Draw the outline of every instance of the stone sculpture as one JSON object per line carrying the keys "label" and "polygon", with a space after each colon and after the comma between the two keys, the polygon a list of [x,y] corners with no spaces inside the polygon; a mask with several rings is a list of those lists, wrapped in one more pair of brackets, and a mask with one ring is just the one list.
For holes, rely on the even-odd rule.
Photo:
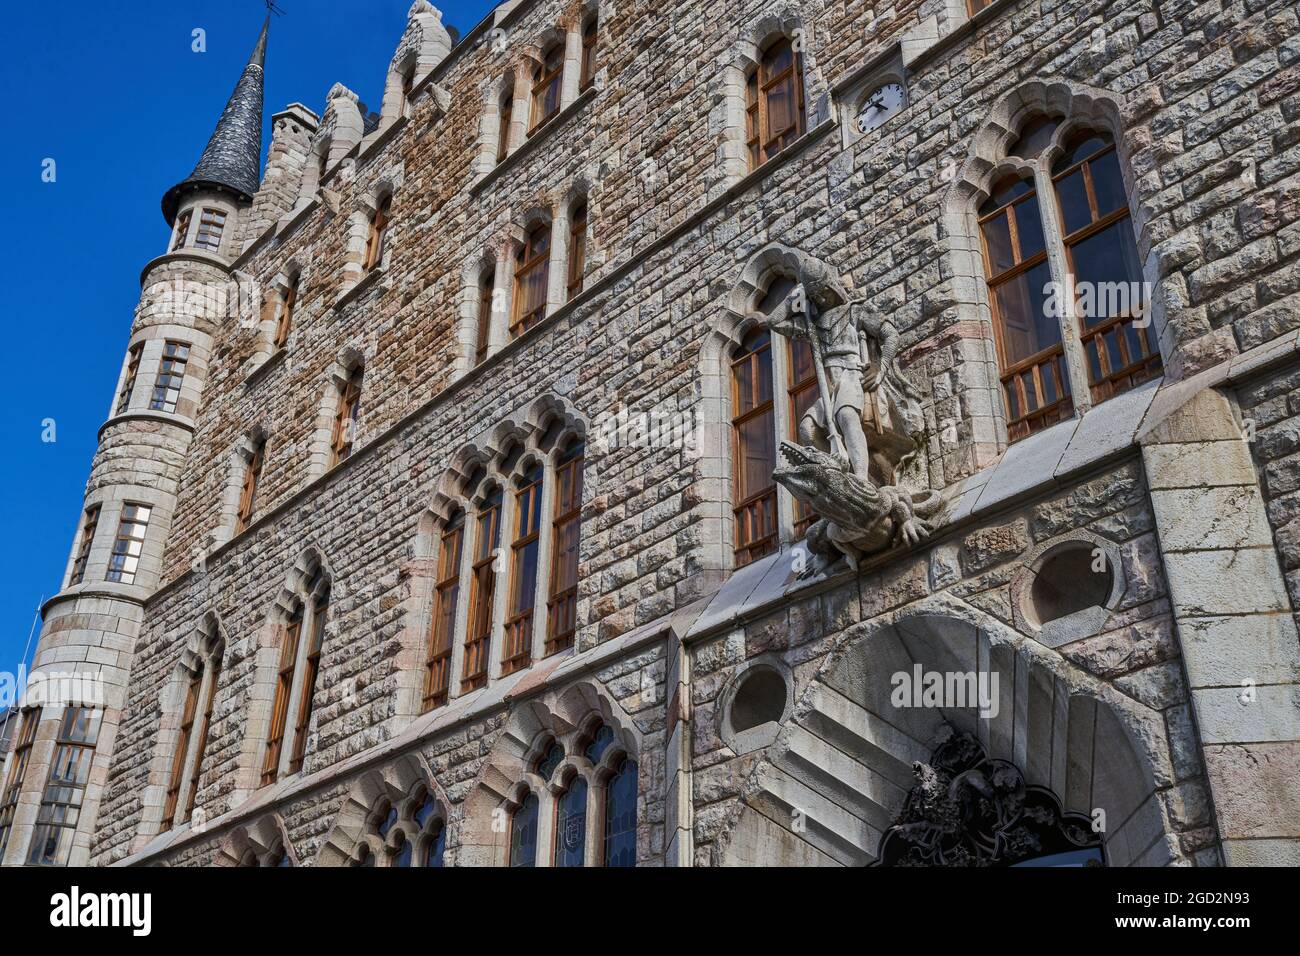
{"label": "stone sculpture", "polygon": [[915,474],[926,436],[918,389],[895,365],[900,336],[889,320],[876,314],[867,303],[855,300],[830,265],[795,249],[783,249],[796,283],[784,300],[769,313],[754,313],[752,318],[764,328],[810,344],[820,395],[798,425],[802,445],[784,440],[773,479],[817,513],[818,519],[810,528],[806,539],[815,559],[803,575],[813,575],[843,559],[854,569],[864,555],[882,551],[896,544],[913,545],[927,537],[941,518],[946,502]]}

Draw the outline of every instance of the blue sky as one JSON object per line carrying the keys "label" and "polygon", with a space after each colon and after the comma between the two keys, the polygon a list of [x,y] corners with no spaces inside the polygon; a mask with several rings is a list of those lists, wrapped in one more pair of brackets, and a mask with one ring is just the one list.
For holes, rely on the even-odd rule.
{"label": "blue sky", "polygon": [[[165,249],[168,231],[158,206],[164,192],[191,171],[248,57],[266,11],[262,0],[132,0],[131,4],[67,0],[7,5],[0,41],[0,88],[10,90],[9,148],[0,151],[0,234],[9,292],[4,298],[8,372],[0,426],[6,466],[0,470],[0,521],[6,533],[0,552],[0,671],[16,670],[40,600],[57,591],[69,552],[100,427],[107,415],[139,293],[140,268]],[[378,111],[387,67],[404,27],[409,0],[279,0],[285,15],[273,18],[267,53],[265,117],[296,100],[320,112],[332,83],[342,82]],[[436,2],[446,22],[466,34],[494,5],[486,0]],[[192,52],[192,30],[206,31],[206,53]],[[44,160],[55,160],[55,182],[42,182]],[[53,419],[55,442],[41,441],[46,419]]]}

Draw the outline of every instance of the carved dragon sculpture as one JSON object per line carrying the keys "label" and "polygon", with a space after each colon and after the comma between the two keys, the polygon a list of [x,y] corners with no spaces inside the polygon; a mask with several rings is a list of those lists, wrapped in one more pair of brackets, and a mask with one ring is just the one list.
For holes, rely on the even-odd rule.
{"label": "carved dragon sculpture", "polygon": [[781,460],[773,474],[774,479],[816,512],[818,519],[809,529],[806,540],[817,560],[800,575],[810,577],[834,564],[842,557],[855,571],[863,555],[884,550],[898,543],[914,545],[929,536],[946,506],[944,498],[935,491],[916,493],[894,486],[878,486],[855,475],[834,457],[813,447],[783,440],[780,449]]}

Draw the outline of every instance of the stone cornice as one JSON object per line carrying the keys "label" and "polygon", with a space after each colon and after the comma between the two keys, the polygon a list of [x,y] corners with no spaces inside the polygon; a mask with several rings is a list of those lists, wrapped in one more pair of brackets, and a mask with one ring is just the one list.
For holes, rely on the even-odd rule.
{"label": "stone cornice", "polygon": [[154,421],[174,426],[192,435],[196,429],[193,422],[171,413],[144,410],[142,411],[129,411],[113,415],[102,424],[97,433],[97,441],[101,441],[105,432],[112,426],[132,421]]}
{"label": "stone cornice", "polygon": [[140,277],[140,284],[143,289],[150,272],[162,265],[186,261],[196,262],[216,268],[224,274],[229,275],[233,268],[233,264],[218,256],[191,248],[184,248],[165,253],[152,259],[143,267]]}

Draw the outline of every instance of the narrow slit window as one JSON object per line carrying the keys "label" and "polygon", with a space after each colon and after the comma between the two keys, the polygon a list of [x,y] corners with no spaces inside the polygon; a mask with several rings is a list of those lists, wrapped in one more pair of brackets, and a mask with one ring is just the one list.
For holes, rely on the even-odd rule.
{"label": "narrow slit window", "polygon": [[326,591],[318,596],[313,606],[306,655],[304,659],[302,685],[300,689],[299,704],[289,768],[289,773],[297,773],[303,765],[314,702],[314,693],[319,673],[319,667],[330,594]]}
{"label": "narrow slit window", "polygon": [[203,670],[201,666],[189,675],[176,746],[174,750],[169,782],[165,797],[161,831],[168,831],[173,825],[183,783],[183,776],[197,713],[203,680]]}
{"label": "narrow slit window", "polygon": [[187,209],[180,215],[176,221],[174,236],[171,248],[172,251],[182,248],[186,245],[192,219],[192,210]]}
{"label": "narrow slit window", "polygon": [[359,366],[351,372],[348,379],[341,388],[332,430],[330,468],[351,457],[360,411],[363,371]]}
{"label": "narrow slit window", "polygon": [[294,276],[289,282],[281,303],[281,307],[273,343],[275,349],[279,350],[286,347],[289,335],[292,328],[294,312],[296,308],[299,288],[299,276]]}
{"label": "narrow slit window", "polygon": [[530,136],[558,113],[560,102],[561,80],[563,69],[563,48],[557,44],[551,47],[534,70],[532,91],[532,112],[529,132]]}
{"label": "narrow slit window", "polygon": [[92,505],[85,510],[78,549],[77,556],[74,562],[69,582],[72,585],[80,584],[84,579],[86,567],[97,527],[100,511],[100,505]]}
{"label": "narrow slit window", "polygon": [[502,503],[502,493],[498,488],[484,503],[478,515],[473,565],[471,571],[471,589],[469,609],[469,625],[467,629],[461,685],[462,692],[484,687],[487,681],[490,644],[493,624],[493,607],[496,582],[495,561],[500,542],[500,518]]}
{"label": "narrow slit window", "polygon": [[505,625],[505,639],[502,661],[502,674],[508,674],[527,666],[531,661],[531,651],[535,598],[538,576],[538,568],[543,468],[538,464],[524,476],[522,485],[516,492],[515,538],[511,546],[511,569],[509,595],[509,613]]}
{"label": "narrow slit window", "polygon": [[572,646],[575,638],[583,485],[583,474],[585,447],[580,441],[567,448],[557,461],[555,478],[556,484],[552,532],[551,576],[547,612],[547,631],[544,649],[546,655],[555,654]]}
{"label": "narrow slit window", "polygon": [[391,197],[386,197],[380,202],[371,219],[365,254],[364,267],[366,271],[371,271],[382,264],[386,246],[391,213]]}
{"label": "narrow slit window", "polygon": [[129,349],[127,368],[122,387],[119,393],[116,409],[116,414],[124,414],[128,409],[137,378],[144,347],[144,343],[138,343]]}
{"label": "narrow slit window", "polygon": [[282,628],[280,660],[277,673],[275,694],[261,779],[262,786],[273,783],[278,779],[280,759],[287,719],[290,696],[292,691],[302,624],[302,609],[300,604],[290,615]]}
{"label": "narrow slit window", "polygon": [[428,657],[427,661],[423,710],[427,711],[447,702],[449,690],[452,647],[459,597],[465,521],[463,512],[457,511],[448,521],[442,532]]}
{"label": "narrow slit window", "polygon": [[546,311],[551,237],[550,225],[543,225],[533,229],[520,247],[516,257],[514,300],[514,319],[511,325],[511,336],[516,337],[537,325],[545,315]]}
{"label": "narrow slit window", "polygon": [[777,544],[776,488],[772,476],[776,463],[773,376],[770,333],[757,330],[745,338],[732,360],[733,404],[733,479],[735,539],[735,564],[739,567],[775,551]]}
{"label": "narrow slit window", "polygon": [[598,18],[593,16],[586,23],[583,29],[582,56],[579,90],[586,90],[593,83],[596,71],[596,55],[598,39]]}
{"label": "narrow slit window", "polygon": [[256,496],[264,461],[265,442],[259,442],[254,449],[250,458],[246,463],[237,516],[235,534],[242,533],[252,523],[255,512]]}
{"label": "narrow slit window", "polygon": [[586,202],[575,207],[571,218],[567,286],[567,299],[571,300],[583,291],[586,260],[586,251],[588,216]]}

